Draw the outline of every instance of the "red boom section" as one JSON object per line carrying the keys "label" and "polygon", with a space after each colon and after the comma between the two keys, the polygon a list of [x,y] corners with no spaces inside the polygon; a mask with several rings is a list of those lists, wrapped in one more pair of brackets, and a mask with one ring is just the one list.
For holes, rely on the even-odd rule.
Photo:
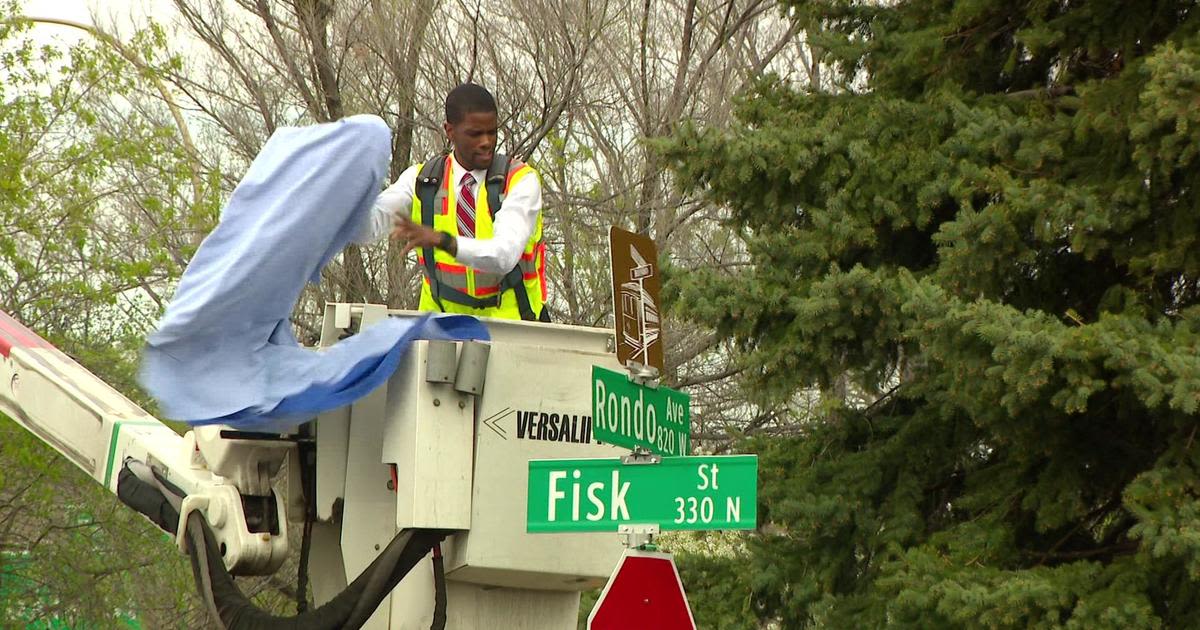
{"label": "red boom section", "polygon": [[0,355],[8,357],[13,347],[35,347],[54,348],[51,344],[43,339],[6,313],[0,310]]}

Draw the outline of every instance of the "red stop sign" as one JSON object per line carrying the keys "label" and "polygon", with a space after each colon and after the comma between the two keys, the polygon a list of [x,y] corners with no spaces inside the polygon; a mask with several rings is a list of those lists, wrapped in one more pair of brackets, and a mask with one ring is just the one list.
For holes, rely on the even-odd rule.
{"label": "red stop sign", "polygon": [[650,630],[692,630],[696,628],[676,566],[670,554],[632,550],[626,550],[614,573],[610,578],[588,619],[588,630],[627,630],[636,628]]}

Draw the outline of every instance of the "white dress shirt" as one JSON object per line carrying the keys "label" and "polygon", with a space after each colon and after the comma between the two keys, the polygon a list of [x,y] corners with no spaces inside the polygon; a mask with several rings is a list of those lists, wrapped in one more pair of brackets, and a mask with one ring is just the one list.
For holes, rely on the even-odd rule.
{"label": "white dress shirt", "polygon": [[[468,266],[485,272],[506,273],[515,266],[535,228],[542,204],[542,197],[539,179],[536,172],[525,176],[515,183],[508,192],[499,212],[494,215],[492,239],[481,239],[458,236],[456,260]],[[392,185],[379,194],[372,209],[369,223],[356,242],[367,243],[386,237],[391,231],[397,216],[410,214],[418,170],[417,164],[406,169]],[[463,176],[470,172],[475,180],[470,189],[477,200],[481,184],[486,176],[486,169],[468,171],[451,155],[450,181],[454,182],[455,190],[460,189]]]}

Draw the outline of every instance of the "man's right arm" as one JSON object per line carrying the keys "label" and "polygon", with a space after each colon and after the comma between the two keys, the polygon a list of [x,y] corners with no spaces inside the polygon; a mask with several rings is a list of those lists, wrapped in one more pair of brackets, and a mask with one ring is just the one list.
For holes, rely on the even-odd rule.
{"label": "man's right arm", "polygon": [[403,171],[394,183],[377,196],[367,220],[354,240],[360,244],[368,244],[388,236],[392,230],[397,216],[406,215],[411,211],[418,165],[413,165]]}

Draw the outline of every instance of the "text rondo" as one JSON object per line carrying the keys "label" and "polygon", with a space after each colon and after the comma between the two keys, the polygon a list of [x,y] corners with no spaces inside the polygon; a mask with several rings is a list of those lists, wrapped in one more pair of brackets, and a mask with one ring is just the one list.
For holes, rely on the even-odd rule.
{"label": "text rondo", "polygon": [[690,415],[687,395],[664,387],[650,388],[630,382],[625,375],[597,367],[593,367],[593,424],[597,438],[605,442],[629,447],[640,446],[657,453],[669,456],[687,455],[690,445]]}

